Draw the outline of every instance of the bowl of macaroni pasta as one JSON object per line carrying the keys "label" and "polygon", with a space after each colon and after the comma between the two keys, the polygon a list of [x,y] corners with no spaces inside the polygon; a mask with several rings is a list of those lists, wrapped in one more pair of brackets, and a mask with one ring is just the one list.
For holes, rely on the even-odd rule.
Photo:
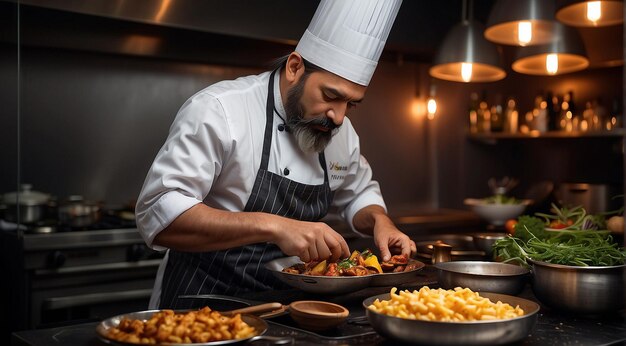
{"label": "bowl of macaroni pasta", "polygon": [[484,292],[475,292],[467,288],[443,289],[433,289],[425,286],[418,290],[398,290],[394,287],[390,292],[365,299],[363,302],[369,322],[376,331],[384,336],[401,342],[446,345],[490,345],[517,342],[526,338],[536,323],[539,305],[534,302],[514,296]]}

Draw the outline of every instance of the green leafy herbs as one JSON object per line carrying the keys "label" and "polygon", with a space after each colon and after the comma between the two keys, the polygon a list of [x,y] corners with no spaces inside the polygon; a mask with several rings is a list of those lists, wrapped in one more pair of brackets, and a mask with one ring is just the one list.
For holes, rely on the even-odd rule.
{"label": "green leafy herbs", "polygon": [[503,194],[496,194],[496,195],[488,197],[483,199],[484,202],[488,204],[518,204],[522,202],[513,197],[509,197]]}
{"label": "green leafy herbs", "polygon": [[518,218],[518,222],[515,226],[515,231],[514,235],[518,238],[525,242],[535,237],[543,239],[548,236],[547,232],[545,230],[545,225],[543,221],[539,218],[532,216],[523,215]]}
{"label": "green leafy herbs", "polygon": [[348,269],[356,265],[356,263],[348,258],[347,258],[343,260],[342,260],[337,263],[337,267],[340,269]]}
{"label": "green leafy herbs", "polygon": [[621,265],[626,263],[626,249],[618,247],[608,231],[582,230],[549,232],[545,238],[538,237],[531,231],[527,229],[528,240],[523,240],[517,237],[509,237],[496,241],[493,247],[496,258],[504,262],[510,262],[528,266],[527,259],[542,261],[557,264],[576,266],[606,266]]}
{"label": "green leafy herbs", "polygon": [[571,208],[563,207],[560,208],[553,204],[551,210],[555,214],[550,214],[536,213],[536,215],[542,217],[545,221],[546,228],[547,227],[555,229],[576,230],[606,229],[606,219],[604,214],[596,214],[598,215],[587,214],[586,210],[581,206],[576,206]]}

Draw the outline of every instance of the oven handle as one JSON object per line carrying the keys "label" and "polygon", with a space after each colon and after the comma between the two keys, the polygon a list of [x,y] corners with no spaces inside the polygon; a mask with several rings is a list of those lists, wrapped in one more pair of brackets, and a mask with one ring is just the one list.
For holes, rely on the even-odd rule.
{"label": "oven handle", "polygon": [[53,269],[41,269],[35,270],[35,275],[65,274],[89,272],[90,273],[122,269],[139,268],[158,267],[163,259],[152,259],[150,260],[145,260],[134,262],[122,262],[82,266],[64,267]]}
{"label": "oven handle", "polygon": [[62,297],[49,298],[44,300],[42,306],[43,310],[51,310],[76,307],[86,305],[116,302],[135,299],[147,298],[151,297],[152,289],[140,289],[138,290],[131,290],[116,292],[97,293]]}

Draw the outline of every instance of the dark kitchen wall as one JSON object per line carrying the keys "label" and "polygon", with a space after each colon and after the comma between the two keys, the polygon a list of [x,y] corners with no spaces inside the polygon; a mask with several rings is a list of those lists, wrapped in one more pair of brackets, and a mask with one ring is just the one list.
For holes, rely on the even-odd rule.
{"label": "dark kitchen wall", "polygon": [[[33,184],[36,190],[51,193],[61,199],[73,194],[83,195],[87,199],[103,201],[112,207],[132,203],[139,192],[149,165],[165,139],[169,127],[177,111],[186,99],[203,88],[217,81],[262,72],[262,68],[217,65],[60,49],[21,47],[21,175],[20,182]],[[358,106],[351,118],[361,137],[364,153],[374,168],[375,178],[379,179],[389,205],[406,204],[431,205],[430,191],[425,187],[429,180],[423,138],[424,122],[411,115],[411,103],[416,87],[414,76],[416,65],[411,63],[400,64],[383,62],[379,67],[363,103]],[[14,191],[16,181],[6,178],[15,172],[3,170],[0,191]]]}

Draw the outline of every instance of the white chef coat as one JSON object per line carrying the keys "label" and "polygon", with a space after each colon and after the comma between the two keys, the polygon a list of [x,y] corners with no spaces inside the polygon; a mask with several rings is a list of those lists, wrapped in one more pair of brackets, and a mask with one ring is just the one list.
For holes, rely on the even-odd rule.
{"label": "white chef coat", "polygon": [[[136,218],[138,229],[149,247],[159,250],[165,249],[153,244],[154,237],[181,214],[196,204],[203,202],[209,206],[223,210],[243,211],[252,189],[261,160],[266,114],[267,88],[270,71],[259,75],[242,77],[235,80],[219,82],[204,89],[188,99],[178,112],[165,143],[158,153],[148,173],[136,206]],[[372,179],[372,170],[365,158],[360,154],[359,138],[351,124],[347,117],[325,150],[330,187],[334,194],[333,207],[351,226],[354,215],[362,208],[374,204],[386,208],[378,183]],[[324,176],[317,153],[303,153],[290,133],[277,129],[284,121],[275,113],[268,170],[300,183],[317,185],[323,183]],[[280,73],[275,75],[274,92],[276,111],[286,119],[279,87]],[[156,307],[162,276],[167,260],[167,255],[159,268],[150,308]]]}

